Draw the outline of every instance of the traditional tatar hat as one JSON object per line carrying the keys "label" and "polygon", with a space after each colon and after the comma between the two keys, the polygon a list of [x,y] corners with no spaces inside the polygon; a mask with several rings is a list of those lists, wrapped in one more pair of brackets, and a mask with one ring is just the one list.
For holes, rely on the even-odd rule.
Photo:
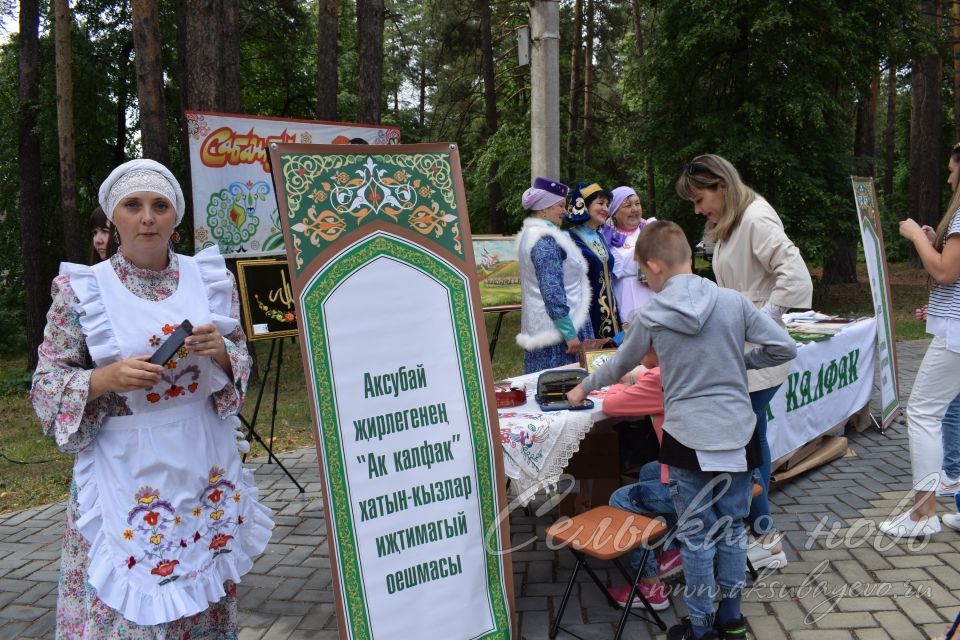
{"label": "traditional tatar hat", "polygon": [[179,183],[170,171],[160,163],[149,159],[135,159],[122,164],[115,168],[101,185],[98,194],[99,203],[106,216],[112,221],[115,208],[124,197],[135,192],[145,191],[159,194],[167,198],[175,208],[177,216],[176,223],[180,223],[185,213],[185,200]]}
{"label": "traditional tatar hat", "polygon": [[576,184],[571,193],[568,209],[564,214],[564,218],[572,223],[581,223],[587,221],[589,217],[586,203],[586,199],[592,195],[603,190],[597,183],[581,183]]}
{"label": "traditional tatar hat", "polygon": [[556,180],[542,177],[536,177],[531,188],[527,189],[522,196],[522,208],[532,211],[541,211],[565,200],[569,190],[568,186]]}

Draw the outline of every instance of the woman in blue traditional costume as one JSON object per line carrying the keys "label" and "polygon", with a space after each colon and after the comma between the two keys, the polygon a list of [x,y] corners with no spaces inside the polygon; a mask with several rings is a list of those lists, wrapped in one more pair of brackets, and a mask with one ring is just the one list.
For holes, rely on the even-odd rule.
{"label": "woman in blue traditional costume", "polygon": [[576,225],[570,229],[571,237],[580,250],[588,265],[588,277],[593,295],[590,301],[590,318],[596,338],[612,338],[622,330],[614,289],[614,256],[604,237],[599,231],[609,216],[609,195],[596,183],[578,183],[571,192],[569,208],[565,215],[566,220]]}
{"label": "woman in blue traditional costume", "polygon": [[[99,189],[99,203],[122,239],[119,252],[92,267],[64,263],[52,286],[52,302],[30,397],[45,433],[65,452],[76,454],[64,533],[57,606],[56,638],[205,638],[230,639],[239,636],[236,584],[266,547],[273,525],[269,510],[259,503],[252,473],[241,465],[235,431],[250,367],[234,280],[215,246],[192,257],[173,253],[168,240],[185,213],[183,191],[170,171],[153,160],[134,160],[116,168]],[[187,319],[194,327],[181,348],[164,363],[152,364],[148,358]]]}
{"label": "woman in blue traditional costume", "polygon": [[525,374],[576,362],[581,340],[592,337],[593,331],[589,316],[590,288],[587,277],[587,266],[579,250],[567,233],[559,228],[569,187],[557,181],[538,177],[531,188],[524,191],[521,205],[529,212],[517,241],[522,297],[521,330],[516,339],[519,346],[525,350],[524,365]]}

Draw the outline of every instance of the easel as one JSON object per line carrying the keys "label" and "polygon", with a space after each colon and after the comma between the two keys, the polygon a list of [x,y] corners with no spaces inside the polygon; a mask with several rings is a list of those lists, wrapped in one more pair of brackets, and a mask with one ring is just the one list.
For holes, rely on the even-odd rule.
{"label": "easel", "polygon": [[[272,447],[277,409],[280,373],[282,368],[283,356],[283,337],[272,339],[266,363],[261,378],[261,383],[250,422],[240,416],[240,418],[247,430],[246,440],[249,444],[253,438],[268,452],[268,463],[273,460],[303,494],[304,489],[272,451]],[[264,392],[272,363],[275,349],[277,353],[277,361],[274,379],[271,420],[270,425],[270,444],[266,444],[254,428],[257,420]],[[244,455],[242,460],[246,461],[247,454]]]}
{"label": "easel", "polygon": [[502,305],[487,307],[483,309],[483,313],[497,313],[498,317],[496,323],[489,345],[489,354],[492,361],[498,340],[504,316],[511,311],[519,311],[522,305],[516,304],[510,304],[508,305]]}

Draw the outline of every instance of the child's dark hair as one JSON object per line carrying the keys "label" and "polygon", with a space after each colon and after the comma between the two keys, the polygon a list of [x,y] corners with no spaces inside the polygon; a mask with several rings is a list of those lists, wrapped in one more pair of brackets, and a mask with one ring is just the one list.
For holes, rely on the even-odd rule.
{"label": "child's dark hair", "polygon": [[692,256],[692,252],[688,241],[681,227],[674,222],[658,220],[645,226],[638,239],[635,249],[635,257],[638,263],[644,264],[649,261],[655,259],[669,267],[690,263]]}

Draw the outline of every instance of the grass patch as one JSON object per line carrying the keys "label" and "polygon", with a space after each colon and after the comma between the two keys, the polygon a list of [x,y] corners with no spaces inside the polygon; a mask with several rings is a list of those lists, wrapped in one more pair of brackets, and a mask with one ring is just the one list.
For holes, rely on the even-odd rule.
{"label": "grass patch", "polygon": [[[26,508],[65,499],[69,487],[73,457],[59,453],[52,440],[43,435],[27,395],[30,377],[23,359],[0,360],[0,452],[5,457],[0,457],[0,513]],[[312,419],[298,342],[288,338],[284,340],[275,425],[272,440],[274,451],[279,452],[314,446]],[[898,341],[925,338],[923,322],[916,320],[913,311],[927,301],[929,288],[925,272],[909,263],[890,264],[891,293],[895,331]],[[818,288],[815,306],[823,312],[848,316],[872,315],[872,301],[864,265],[858,266],[858,283]],[[511,312],[504,315],[492,364],[494,379],[501,379],[523,372],[523,354],[514,339],[519,330],[520,312]],[[263,440],[271,441],[270,422],[273,404],[273,389],[277,367],[275,356],[262,399],[256,427]],[[260,384],[258,380],[251,388],[243,414],[248,420],[252,417]],[[269,349],[269,342],[256,342],[255,350],[260,370],[265,366]],[[497,314],[484,314],[488,336],[492,337],[497,321]],[[263,448],[254,443],[250,451],[253,456],[265,455]],[[10,459],[21,461],[50,461],[40,464],[16,465]],[[812,269],[813,276],[820,277],[820,270]],[[698,268],[710,269],[708,265],[697,263]]]}
{"label": "grass patch", "polygon": [[[59,452],[52,439],[45,437],[27,396],[30,378],[25,359],[5,359],[0,370],[0,452],[0,513],[57,501],[66,497],[72,472],[73,457]],[[32,464],[18,464],[25,461]]]}

